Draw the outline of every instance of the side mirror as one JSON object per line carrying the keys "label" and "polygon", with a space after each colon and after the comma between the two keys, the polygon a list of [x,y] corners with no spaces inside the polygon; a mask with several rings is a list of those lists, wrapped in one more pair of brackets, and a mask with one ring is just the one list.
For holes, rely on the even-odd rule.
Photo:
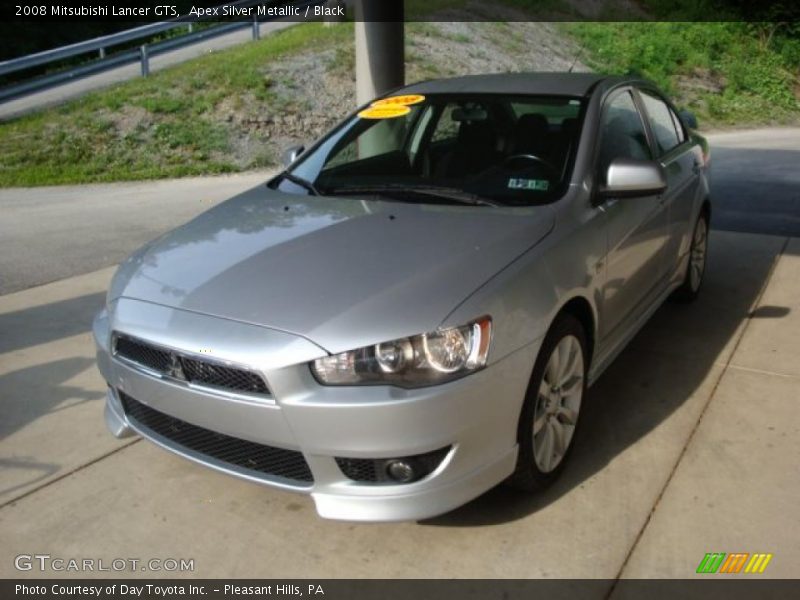
{"label": "side mirror", "polygon": [[282,156],[282,161],[285,168],[287,168],[296,161],[296,159],[305,151],[305,146],[301,144],[302,145],[295,145],[290,147],[285,150]]}
{"label": "side mirror", "polygon": [[667,186],[666,177],[662,166],[655,161],[623,158],[617,158],[612,161],[607,170],[605,185],[600,188],[600,194],[605,197],[638,197],[658,194],[664,191]]}
{"label": "side mirror", "polygon": [[684,109],[679,111],[679,115],[683,122],[690,128],[695,130],[698,128],[698,124],[697,119],[694,113],[688,110]]}

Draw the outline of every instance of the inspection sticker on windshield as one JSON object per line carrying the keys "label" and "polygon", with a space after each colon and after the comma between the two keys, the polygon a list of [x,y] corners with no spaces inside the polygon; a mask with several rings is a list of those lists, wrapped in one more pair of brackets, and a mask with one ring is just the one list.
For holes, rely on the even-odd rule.
{"label": "inspection sticker on windshield", "polygon": [[409,94],[407,95],[402,95],[384,98],[375,101],[370,104],[374,107],[379,106],[391,106],[396,105],[403,106],[407,106],[419,103],[425,100],[425,96],[417,94]]}
{"label": "inspection sticker on windshield", "polygon": [[358,116],[365,119],[383,119],[400,117],[409,113],[411,109],[407,106],[397,105],[386,105],[384,106],[371,106],[359,112]]}
{"label": "inspection sticker on windshield", "polygon": [[541,179],[510,178],[507,187],[511,189],[520,189],[542,191],[547,191],[549,188],[549,181]]}

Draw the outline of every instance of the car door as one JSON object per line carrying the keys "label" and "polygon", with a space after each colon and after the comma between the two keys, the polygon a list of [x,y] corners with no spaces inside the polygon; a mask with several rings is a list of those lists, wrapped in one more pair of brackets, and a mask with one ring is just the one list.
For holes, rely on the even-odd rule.
{"label": "car door", "polygon": [[[601,339],[607,349],[611,350],[624,340],[630,329],[666,286],[667,269],[665,259],[668,231],[668,213],[661,194],[633,198],[605,198],[600,208],[604,211],[607,240],[607,253],[602,298]],[[650,138],[632,88],[625,88],[614,93],[606,100],[601,119],[598,161],[598,183],[604,183],[608,166],[615,158],[654,159]]]}
{"label": "car door", "polygon": [[665,255],[668,268],[677,268],[679,257],[689,249],[689,235],[692,229],[694,199],[698,191],[700,159],[692,149],[692,145],[679,119],[667,102],[653,89],[640,88],[638,93],[655,148],[658,160],[664,168],[666,174],[668,186],[663,198],[668,214],[668,240]]}

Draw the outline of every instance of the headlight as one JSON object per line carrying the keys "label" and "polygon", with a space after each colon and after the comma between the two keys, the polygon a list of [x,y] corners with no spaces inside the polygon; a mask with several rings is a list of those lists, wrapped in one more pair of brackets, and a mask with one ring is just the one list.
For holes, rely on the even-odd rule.
{"label": "headlight", "polygon": [[484,317],[464,326],[440,330],[407,338],[398,339],[318,359],[311,363],[311,370],[318,381],[325,385],[356,385],[385,384],[408,388],[432,385],[458,378],[484,367],[487,359],[491,336],[491,318]]}

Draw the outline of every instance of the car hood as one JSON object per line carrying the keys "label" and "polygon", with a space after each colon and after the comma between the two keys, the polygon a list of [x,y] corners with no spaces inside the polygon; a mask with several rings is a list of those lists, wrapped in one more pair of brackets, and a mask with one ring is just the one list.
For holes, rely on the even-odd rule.
{"label": "car hood", "polygon": [[260,186],[225,202],[141,248],[121,265],[112,283],[109,300],[126,297],[285,331],[303,336],[332,353],[435,329],[458,304],[505,266],[541,240],[554,226],[551,207],[499,208],[401,203],[370,200],[290,195]]}

